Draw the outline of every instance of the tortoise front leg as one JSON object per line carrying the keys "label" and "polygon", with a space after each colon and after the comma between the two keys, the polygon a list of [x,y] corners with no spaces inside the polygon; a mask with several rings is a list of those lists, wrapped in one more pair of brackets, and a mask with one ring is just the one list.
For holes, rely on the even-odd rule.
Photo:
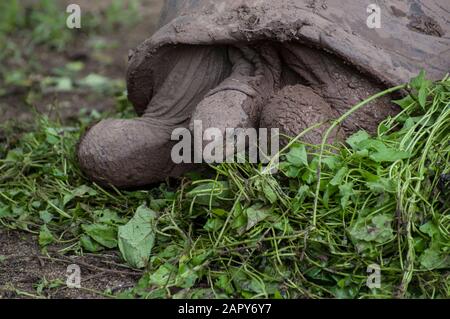
{"label": "tortoise front leg", "polygon": [[[262,107],[266,104],[278,83],[280,75],[280,68],[275,65],[278,60],[278,54],[269,47],[259,49],[261,53],[257,53],[249,48],[229,48],[229,58],[232,65],[232,71],[230,75],[201,101],[194,111],[190,125],[190,130],[197,134],[198,129],[197,125],[201,125],[201,143],[195,143],[194,151],[203,155],[203,160],[207,162],[221,162],[235,155],[237,147],[237,141],[246,141],[242,137],[248,128],[258,128]],[[223,152],[218,155],[205,152],[205,146],[222,138],[218,147],[223,144]],[[214,128],[217,133],[212,137],[208,137],[206,133]]]}
{"label": "tortoise front leg", "polygon": [[104,120],[89,129],[81,140],[77,149],[77,153],[80,166],[84,173],[92,180],[102,185],[113,185],[121,188],[138,187],[161,181],[168,177],[181,172],[180,168],[175,165],[171,158],[171,151],[174,144],[171,140],[171,134],[176,128],[187,127],[193,111],[196,106],[209,90],[215,87],[227,76],[229,71],[227,54],[222,47],[183,46],[169,51],[164,59],[160,60],[160,65],[155,64],[155,75],[152,90],[154,94],[142,117],[129,120]]}

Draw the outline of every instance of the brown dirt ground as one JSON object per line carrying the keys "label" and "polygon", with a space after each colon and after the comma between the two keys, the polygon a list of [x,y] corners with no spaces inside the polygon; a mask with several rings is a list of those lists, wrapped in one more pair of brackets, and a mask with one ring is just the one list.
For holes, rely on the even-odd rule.
{"label": "brown dirt ground", "polygon": [[[117,252],[108,252],[96,255],[91,254],[83,256],[64,256],[57,252],[57,247],[50,247],[47,253],[41,253],[36,236],[27,233],[0,228],[0,299],[7,298],[103,298],[102,292],[108,290],[116,293],[134,286],[141,274],[124,267]],[[84,75],[95,73],[114,79],[125,79],[128,51],[150,36],[156,27],[163,0],[143,0],[141,11],[144,17],[133,29],[125,29],[102,35],[105,41],[116,41],[118,46],[101,52],[110,62],[101,64],[89,51],[86,38],[77,39],[72,52],[63,54],[44,49],[36,53],[38,60],[43,62],[47,70],[67,64],[76,57],[82,57],[85,64]],[[58,103],[58,116],[64,120],[77,115],[81,108],[104,110],[112,109],[115,104],[114,98],[80,92],[72,93],[50,93],[37,100],[35,106],[41,112],[50,114]],[[7,120],[25,122],[33,119],[33,111],[24,101],[26,92],[18,91],[0,99],[0,124]],[[77,264],[81,267],[82,289],[70,289],[64,284],[56,288],[46,289],[39,293],[38,285],[44,281],[51,282],[57,280],[66,283],[66,272],[68,264]],[[93,1],[89,0],[77,0],[82,8],[95,11],[110,3],[110,0]]]}
{"label": "brown dirt ground", "polygon": [[[142,274],[138,271],[128,269],[121,265],[122,261],[119,255],[114,251],[96,255],[90,254],[83,256],[65,256],[57,252],[57,247],[52,247],[45,253],[40,251],[37,238],[31,234],[5,230],[0,228],[0,298],[71,298],[75,299],[86,298],[103,298],[108,296],[101,294],[107,290],[113,293],[118,293],[126,289],[133,287]],[[67,276],[67,267],[72,264],[80,266],[81,288],[68,288],[66,284]],[[53,284],[58,280],[61,284],[54,288],[49,289],[48,285],[39,293],[38,285],[46,281]]]}

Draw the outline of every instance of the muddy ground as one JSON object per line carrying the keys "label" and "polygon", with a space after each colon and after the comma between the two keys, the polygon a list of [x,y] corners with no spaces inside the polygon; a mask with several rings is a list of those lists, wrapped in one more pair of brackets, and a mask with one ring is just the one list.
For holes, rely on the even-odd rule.
{"label": "muddy ground", "polygon": [[[96,255],[74,256],[65,256],[58,251],[57,247],[53,247],[46,252],[40,250],[37,237],[27,233],[0,228],[0,299],[5,298],[104,298],[103,292],[117,293],[134,286],[142,274],[124,267],[116,251]],[[121,29],[101,35],[105,42],[113,41],[119,45],[102,51],[102,57],[109,63],[99,63],[98,57],[94,57],[88,47],[88,37],[81,34],[72,49],[63,54],[44,48],[36,52],[36,57],[48,71],[72,61],[82,60],[85,65],[82,76],[95,73],[111,79],[125,80],[128,52],[152,34],[158,22],[163,0],[143,0],[140,10],[143,16],[140,22],[130,29]],[[57,116],[63,120],[68,120],[78,114],[80,109],[113,110],[116,102],[114,97],[84,92],[48,92],[33,104],[39,112]],[[27,92],[18,90],[0,97],[0,123],[11,120],[23,123],[34,120],[34,111],[25,101]],[[71,289],[66,286],[67,268],[71,264],[77,264],[81,267],[82,289]],[[109,0],[94,1],[88,0],[77,0],[81,7],[91,11],[99,10],[104,6],[110,4]]]}
{"label": "muddy ground", "polygon": [[[133,287],[142,274],[137,271],[125,268],[117,251],[100,254],[87,254],[83,256],[69,256],[61,254],[55,246],[45,252],[40,251],[37,237],[26,233],[5,230],[0,228],[0,298],[106,298],[110,294],[116,294]],[[81,289],[69,288],[66,283],[72,271],[68,270],[68,266],[76,263],[80,268]]]}

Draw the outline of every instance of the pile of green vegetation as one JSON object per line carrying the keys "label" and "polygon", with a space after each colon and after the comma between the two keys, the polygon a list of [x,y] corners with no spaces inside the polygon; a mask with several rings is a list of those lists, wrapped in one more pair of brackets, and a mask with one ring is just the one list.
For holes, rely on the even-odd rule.
{"label": "pile of green vegetation", "polygon": [[[77,167],[74,152],[77,140],[90,119],[83,118],[74,126],[65,126],[40,117],[35,131],[17,135],[17,128],[3,126],[8,136],[0,144],[0,227],[24,230],[37,234],[43,251],[49,245],[58,244],[61,253],[101,252],[106,249],[118,249],[129,266],[145,269],[145,274],[134,288],[120,293],[117,297],[160,298],[234,297],[243,298],[393,298],[448,298],[450,294],[450,138],[450,78],[431,84],[422,73],[410,83],[385,91],[356,106],[332,125],[336,126],[371,100],[400,89],[407,89],[411,94],[396,102],[402,109],[401,113],[382,122],[375,137],[363,131],[358,132],[339,145],[304,145],[299,135],[280,154],[279,172],[274,175],[266,173],[267,168],[249,164],[223,164],[216,166],[209,177],[194,173],[180,180],[175,188],[168,182],[152,189],[133,191],[107,190],[85,180]],[[381,272],[380,287],[367,286],[368,266],[378,264]]]}

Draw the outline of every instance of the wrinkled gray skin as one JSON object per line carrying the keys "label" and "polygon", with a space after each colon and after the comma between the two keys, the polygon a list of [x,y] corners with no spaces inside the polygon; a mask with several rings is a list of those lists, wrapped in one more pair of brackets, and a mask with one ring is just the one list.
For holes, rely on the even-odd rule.
{"label": "wrinkled gray skin", "polygon": [[[406,82],[423,68],[432,79],[439,79],[450,70],[449,2],[435,0],[381,1],[382,29],[368,29],[366,7],[373,1],[281,0],[230,0],[224,1],[202,0],[168,0],[163,11],[160,30],[141,45],[130,56],[127,80],[129,97],[140,117],[132,120],[105,120],[92,127],[82,138],[77,149],[80,166],[89,178],[103,185],[112,185],[123,188],[142,186],[163,180],[170,176],[177,176],[192,168],[186,165],[175,165],[171,159],[171,150],[175,142],[171,140],[172,130],[182,127],[191,128],[194,120],[203,120],[203,128],[245,128],[249,127],[278,128],[284,133],[294,136],[309,126],[335,118],[360,101],[387,87]],[[349,118],[332,137],[340,139],[360,128],[374,132],[380,120],[399,111],[386,97],[372,103]],[[326,125],[303,137],[308,142],[317,144],[321,141]]]}

